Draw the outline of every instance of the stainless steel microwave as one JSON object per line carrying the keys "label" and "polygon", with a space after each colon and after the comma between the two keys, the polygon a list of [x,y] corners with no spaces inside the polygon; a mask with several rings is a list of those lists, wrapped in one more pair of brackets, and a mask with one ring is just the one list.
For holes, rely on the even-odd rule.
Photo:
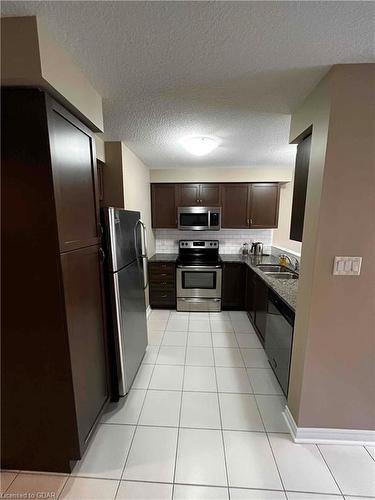
{"label": "stainless steel microwave", "polygon": [[220,230],[221,226],[221,207],[178,207],[178,229],[181,230],[207,231],[208,230]]}

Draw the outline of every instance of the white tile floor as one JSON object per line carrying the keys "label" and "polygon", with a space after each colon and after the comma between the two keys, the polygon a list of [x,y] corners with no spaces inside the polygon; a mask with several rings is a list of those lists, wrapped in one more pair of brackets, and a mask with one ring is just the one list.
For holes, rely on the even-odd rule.
{"label": "white tile floor", "polygon": [[45,474],[5,471],[1,473],[1,493],[13,498],[43,492],[54,493],[58,499],[150,500],[355,500],[375,497],[375,456],[374,447],[323,445],[297,445],[291,440],[282,413],[286,400],[268,364],[263,349],[245,313],[241,312],[179,314],[174,311],[153,311],[149,319],[149,347],[129,395],[116,405],[109,407],[85,455],[71,475]]}

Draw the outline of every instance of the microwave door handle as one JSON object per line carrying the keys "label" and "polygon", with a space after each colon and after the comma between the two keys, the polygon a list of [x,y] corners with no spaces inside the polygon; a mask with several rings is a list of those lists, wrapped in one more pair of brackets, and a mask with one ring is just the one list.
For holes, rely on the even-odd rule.
{"label": "microwave door handle", "polygon": [[212,211],[208,210],[208,230],[210,230],[210,229],[211,223],[210,225],[211,219],[211,212]]}

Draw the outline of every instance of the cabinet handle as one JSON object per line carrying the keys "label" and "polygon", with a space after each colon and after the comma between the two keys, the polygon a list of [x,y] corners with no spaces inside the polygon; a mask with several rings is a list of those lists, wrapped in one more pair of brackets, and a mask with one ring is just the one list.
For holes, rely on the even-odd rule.
{"label": "cabinet handle", "polygon": [[161,296],[162,298],[166,298],[167,296],[167,294],[162,294]]}
{"label": "cabinet handle", "polygon": [[248,218],[247,220],[247,224],[249,227],[250,223],[250,220]]}
{"label": "cabinet handle", "polygon": [[167,276],[167,273],[163,273],[161,274],[159,275],[161,276]]}
{"label": "cabinet handle", "polygon": [[105,258],[105,253],[103,249],[101,248],[99,248],[99,252],[102,262],[104,262]]}

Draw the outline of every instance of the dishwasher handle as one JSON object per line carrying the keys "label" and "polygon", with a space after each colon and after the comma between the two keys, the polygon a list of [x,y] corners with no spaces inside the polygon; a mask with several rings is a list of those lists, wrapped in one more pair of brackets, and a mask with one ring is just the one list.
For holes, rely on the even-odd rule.
{"label": "dishwasher handle", "polygon": [[292,327],[294,327],[294,324],[295,314],[293,310],[285,304],[283,300],[278,297],[275,293],[270,290],[269,291],[269,299],[272,304]]}

